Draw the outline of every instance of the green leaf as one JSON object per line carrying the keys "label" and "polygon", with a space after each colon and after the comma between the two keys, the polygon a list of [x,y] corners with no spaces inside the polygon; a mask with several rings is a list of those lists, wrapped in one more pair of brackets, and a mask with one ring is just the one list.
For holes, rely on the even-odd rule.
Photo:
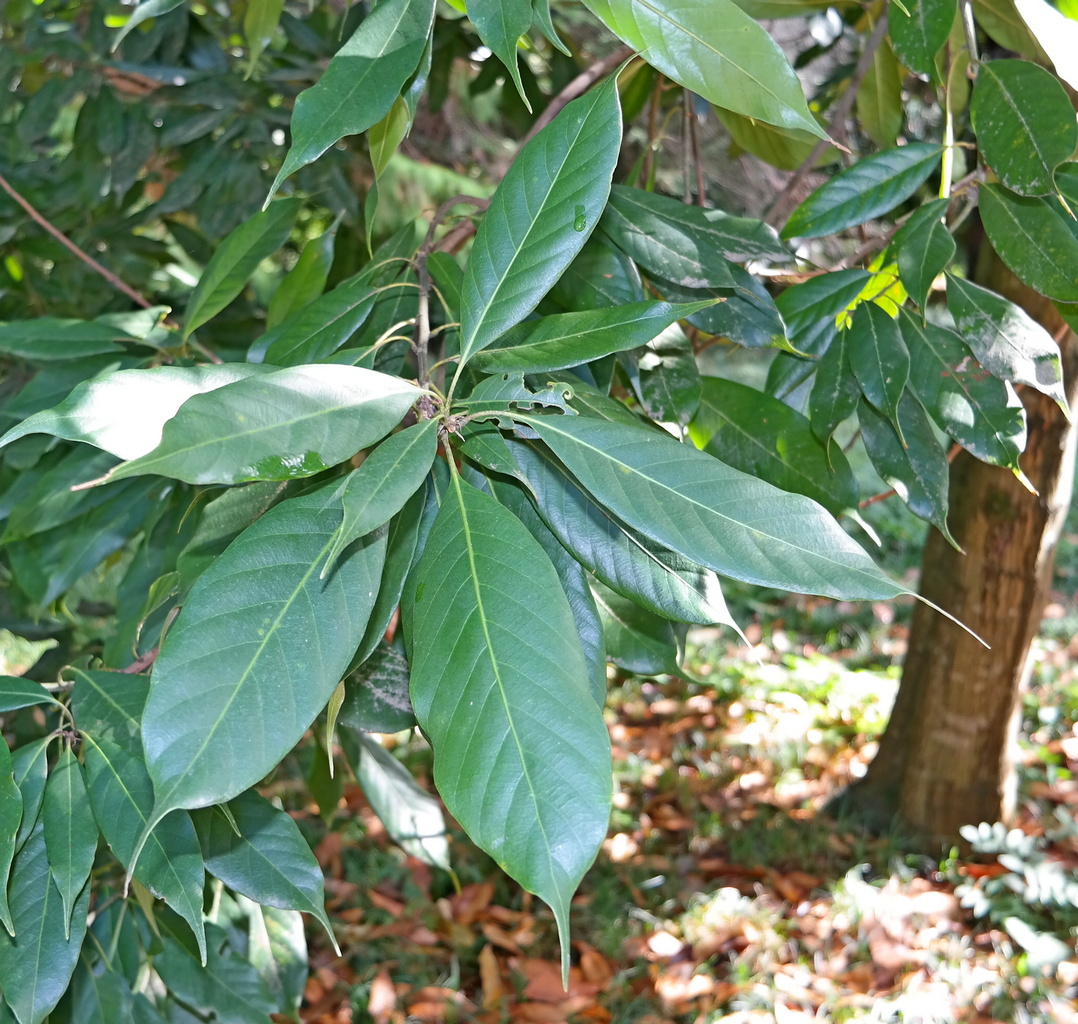
{"label": "green leaf", "polygon": [[415,724],[409,693],[409,668],[407,660],[401,652],[383,640],[379,640],[374,650],[344,681],[346,692],[338,717],[338,724],[355,730],[390,734],[413,728]]}
{"label": "green leaf", "polygon": [[1054,191],[1053,172],[1060,163],[1071,158],[1078,143],[1078,125],[1072,104],[1059,80],[1043,68],[1028,61],[1006,59],[980,64],[969,108],[981,155],[1005,186],[1017,193],[1028,196],[1048,195]]}
{"label": "green leaf", "polygon": [[1026,445],[1026,418],[1022,403],[1011,385],[992,376],[973,358],[967,346],[951,331],[931,323],[924,325],[904,310],[898,322],[911,356],[910,387],[940,428],[982,461],[1005,466],[1020,474],[1018,458]]}
{"label": "green leaf", "polygon": [[521,36],[528,32],[532,23],[532,9],[531,0],[467,0],[467,13],[483,43],[498,57],[508,70],[520,97],[529,111],[531,107],[524,90],[520,75],[517,56],[517,44]]}
{"label": "green leaf", "polygon": [[323,360],[343,346],[366,322],[379,297],[379,289],[372,284],[370,273],[361,272],[295,313],[261,338],[252,347],[251,355],[264,354],[265,361],[277,366],[294,366]]}
{"label": "green leaf", "polygon": [[523,417],[595,498],[631,526],[690,560],[725,575],[766,586],[843,598],[886,599],[906,591],[885,576],[821,506],[801,495],[789,494],[729,467],[709,455],[649,430],[578,416]]}
{"label": "green leaf", "polygon": [[827,137],[808,110],[799,80],[781,48],[764,29],[730,0],[585,0],[588,7],[616,34],[663,74],[711,102],[766,123],[805,130],[822,139]]}
{"label": "green leaf", "polygon": [[192,817],[207,871],[232,889],[261,904],[309,913],[324,926],[333,942],[333,932],[325,911],[322,870],[293,819],[252,789],[228,802],[228,815],[220,807],[209,807],[193,812]]}
{"label": "green leaf", "polygon": [[97,824],[118,861],[157,898],[163,900],[187,921],[196,937],[203,963],[207,955],[203,919],[204,864],[190,815],[185,811],[177,810],[158,822],[135,863],[140,835],[148,826],[154,803],[152,783],[142,758],[108,739],[83,732],[84,753],[90,803]]}
{"label": "green leaf", "polygon": [[836,318],[858,298],[871,278],[869,273],[858,268],[830,272],[789,287],[777,298],[776,304],[786,324],[789,336],[799,348],[805,348],[810,337],[821,332],[826,333],[835,329]]}
{"label": "green leaf", "polygon": [[[385,566],[375,603],[362,640],[351,663],[354,667],[369,657],[385,635],[397,611],[407,575],[412,563],[423,527],[428,495],[431,488],[428,481],[428,486],[420,489],[408,500],[401,512],[391,520],[388,530]],[[445,467],[444,461],[436,460],[434,470]],[[400,731],[374,729],[373,731]],[[425,525],[429,531],[429,522]]]}
{"label": "green leaf", "polygon": [[370,536],[339,560],[333,573],[323,582],[317,577],[341,520],[340,481],[331,481],[313,491],[281,503],[251,525],[196,582],[181,613],[165,639],[156,662],[141,728],[155,794],[154,821],[176,807],[198,807],[229,800],[262,779],[298,741],[328,700],[345,671],[369,617],[385,554],[385,532]]}
{"label": "green leaf", "polygon": [[14,861],[9,888],[11,912],[14,925],[14,938],[0,930],[0,968],[4,997],[21,1024],[40,1024],[55,1007],[67,989],[76,965],[86,929],[90,887],[84,888],[73,909],[70,935],[65,926],[67,916],[59,894],[51,879],[43,827],[38,825]]}
{"label": "green leaf", "polygon": [[14,779],[20,790],[22,805],[22,816],[15,839],[15,853],[19,852],[37,823],[45,792],[47,775],[47,762],[46,757],[50,737],[46,737],[21,746],[12,755]]}
{"label": "green leaf", "polygon": [[817,364],[815,378],[809,398],[809,416],[812,430],[816,437],[826,443],[830,442],[837,427],[855,412],[861,393],[860,386],[850,366],[848,357],[849,335],[847,331],[838,331]]}
{"label": "green leaf", "polygon": [[910,358],[895,320],[874,302],[863,302],[854,310],[848,331],[847,356],[850,366],[865,396],[875,407],[895,421],[898,415],[898,404],[903,394],[910,370]]}
{"label": "green leaf", "polygon": [[570,51],[558,35],[552,21],[549,0],[532,0],[532,8],[534,21],[544,36],[554,47],[567,56],[570,56]]}
{"label": "green leaf", "polygon": [[547,451],[520,442],[508,442],[511,453],[519,469],[517,474],[532,495],[541,518],[571,555],[608,587],[654,613],[668,619],[698,624],[719,623],[736,626],[727,608],[719,580],[713,571],[706,569],[635,530],[596,502]]}
{"label": "green leaf", "polygon": [[649,343],[646,350],[638,358],[641,402],[649,417],[657,422],[686,426],[698,408],[700,399],[700,375],[692,345],[680,327],[674,324]]}
{"label": "green leaf", "polygon": [[889,37],[895,53],[904,66],[916,73],[939,81],[935,60],[936,56],[946,42],[955,19],[957,5],[955,0],[903,0],[904,11],[895,4],[888,7],[888,21]]}
{"label": "green leaf", "polygon": [[90,875],[97,849],[98,828],[89,803],[81,766],[67,743],[62,743],[60,755],[48,779],[42,807],[42,819],[51,875],[62,900],[64,911],[64,936],[69,938],[72,916],[78,899]]}
{"label": "green leaf", "polygon": [[74,1024],[111,1024],[115,1021],[143,1021],[143,1017],[137,1017],[132,994],[124,979],[117,971],[102,967],[99,975],[88,965],[87,957],[83,956],[79,960],[71,984],[72,1005],[71,1020]]}
{"label": "green leaf", "polygon": [[982,224],[996,252],[1019,279],[1042,294],[1059,301],[1078,302],[1078,232],[1073,231],[1064,219],[1069,215],[1063,212],[1055,198],[1047,199],[1018,196],[997,184],[986,184],[979,188],[979,207]]}
{"label": "green leaf", "polygon": [[388,112],[409,78],[419,66],[434,20],[435,0],[383,0],[360,24],[353,34],[334,56],[314,86],[303,91],[296,100],[291,121],[292,144],[268,194],[272,197],[285,179],[298,169],[315,160],[342,137],[361,133],[380,121]]}
{"label": "green leaf", "polygon": [[0,713],[16,710],[25,707],[44,704],[60,705],[54,696],[39,683],[20,677],[0,675]]}
{"label": "green leaf", "polygon": [[113,480],[145,474],[158,474],[193,483],[238,483],[250,480],[288,480],[312,475],[343,461],[386,435],[422,394],[412,383],[385,374],[356,367],[310,365],[288,368],[244,379],[218,389],[211,395],[195,395],[164,425],[161,441],[152,452],[117,466],[104,479]]}
{"label": "green leaf", "polygon": [[715,304],[715,299],[686,303],[640,302],[605,308],[550,315],[519,324],[501,336],[497,345],[476,353],[471,362],[472,367],[485,372],[510,372],[541,373],[578,365],[612,353],[640,347],[651,341],[677,321]]}
{"label": "green leaf", "polygon": [[858,415],[864,444],[874,467],[881,478],[893,488],[914,514],[933,524],[954,547],[958,548],[947,527],[949,464],[924,410],[914,397],[907,391],[899,405],[898,416],[901,438],[893,424],[864,400],[859,404]]}
{"label": "green leaf", "polygon": [[96,671],[73,668],[74,684],[72,695],[72,708],[77,728],[82,732],[88,732],[99,738],[105,738],[134,753],[141,753],[140,721],[149,690],[149,675],[108,671]]}
{"label": "green leaf", "polygon": [[622,306],[643,301],[645,297],[639,271],[635,263],[618,249],[604,243],[600,232],[591,236],[549,292],[546,300],[567,311],[583,311],[612,306]]}
{"label": "green leaf", "polygon": [[602,623],[606,657],[619,667],[627,671],[647,675],[665,673],[680,674],[678,659],[678,636],[673,623],[640,606],[635,602],[596,582],[593,586],[593,593]]}
{"label": "green leaf", "polygon": [[35,413],[0,437],[0,447],[29,434],[41,433],[94,445],[122,459],[135,459],[150,452],[160,443],[163,427],[189,398],[255,375],[271,372],[273,368],[240,363],[190,367],[163,366],[150,369],[120,370],[79,384],[66,399],[54,408]]}
{"label": "green leaf", "polygon": [[421,788],[404,765],[378,742],[363,733],[357,733],[355,739],[357,757],[354,766],[356,777],[369,803],[385,827],[391,839],[407,853],[428,864],[450,871],[449,849],[445,820],[439,803]]}
{"label": "green leaf", "polygon": [[167,929],[167,922],[161,922],[164,933],[164,950],[154,958],[154,969],[174,997],[206,1016],[213,1015],[220,1021],[232,1024],[264,1024],[280,1007],[263,978],[253,964],[228,950],[226,931],[211,923],[207,927],[210,942],[207,956],[201,963],[196,950],[191,947],[187,936],[178,930]]}
{"label": "green leaf", "polygon": [[589,691],[587,669],[570,608],[555,571],[539,545],[510,511],[465,483],[454,473],[423,555],[412,574],[402,609],[410,646],[412,700],[417,718],[434,749],[435,783],[449,811],[508,874],[552,906],[561,936],[563,976],[567,973],[569,900],[606,836],[611,788],[610,745],[602,716]]}
{"label": "green leaf", "polygon": [[1062,372],[1058,346],[1046,330],[1018,306],[993,292],[948,273],[948,306],[955,320],[959,333],[983,367],[995,376],[1012,383],[1024,383],[1049,396],[1065,410],[1068,406],[1062,382]]}
{"label": "green leaf", "polygon": [[[736,146],[777,168],[789,171],[795,170],[809,159],[818,141],[818,135],[801,129],[787,129],[756,120],[716,105],[712,107],[719,120],[727,130]],[[833,147],[828,146],[817,162],[829,162],[837,152]],[[743,0],[739,5],[743,7],[748,0]]]}
{"label": "green leaf", "polygon": [[790,216],[782,233],[783,238],[811,238],[834,234],[885,214],[913,195],[937,165],[942,153],[942,146],[926,143],[912,143],[866,157],[833,177],[809,196]]}
{"label": "green leaf", "polygon": [[118,32],[112,46],[113,52],[117,49],[127,34],[140,24],[148,19],[158,17],[182,5],[186,0],[141,0],[141,1]]}
{"label": "green leaf", "polygon": [[16,837],[23,817],[23,800],[21,791],[15,780],[13,760],[5,740],[0,745],[0,921],[11,935],[14,929],[8,897],[8,883],[11,866],[15,855]]}
{"label": "green leaf", "polygon": [[463,281],[461,320],[461,364],[528,315],[578,253],[593,230],[606,203],[621,141],[621,120],[615,80],[612,76],[599,87],[570,103],[520,151],[491,200],[475,238]]}
{"label": "green leaf", "polygon": [[242,290],[262,260],[274,253],[285,243],[304,200],[296,197],[276,202],[237,227],[222,241],[204,270],[188,301],[184,316],[184,339],[226,307]]}
{"label": "green leaf", "polygon": [[343,550],[356,540],[381,526],[400,511],[415,492],[421,488],[434,460],[438,445],[437,420],[430,419],[419,422],[387,438],[372,452],[358,469],[348,475],[342,497],[344,516],[319,578],[324,578]]}
{"label": "green leaf", "polygon": [[268,332],[321,296],[331,268],[335,249],[336,224],[318,237],[307,242],[295,265],[279,284],[269,302],[266,315],[266,326]]}
{"label": "green leaf", "polygon": [[586,574],[581,564],[548,528],[522,487],[517,482],[503,479],[499,476],[490,478],[488,482],[493,495],[518,518],[540,545],[554,566],[569,602],[588,668],[589,689],[600,708],[604,705],[607,691],[606,658],[602,626]]}
{"label": "green leaf", "polygon": [[240,895],[236,902],[248,912],[247,959],[254,965],[282,1005],[297,1012],[301,1004],[308,975],[309,956],[302,916],[297,912],[259,905]]}
{"label": "green leaf", "polygon": [[929,294],[936,278],[948,268],[955,256],[956,248],[954,240],[942,219],[950,202],[946,199],[939,199],[926,204],[913,213],[892,239],[892,249],[897,251],[897,265],[903,286],[922,310],[926,309]]}
{"label": "green leaf", "polygon": [[746,385],[714,377],[704,377],[701,405],[688,430],[695,445],[727,464],[775,485],[783,490],[803,494],[818,502],[835,515],[857,506],[858,495],[857,483],[844,456],[836,449],[829,452],[814,436],[808,419],[782,402]]}
{"label": "green leaf", "polygon": [[249,0],[244,17],[243,28],[249,51],[249,65],[247,77],[251,75],[260,56],[274,38],[284,5],[284,0]]}
{"label": "green leaf", "polygon": [[902,75],[888,40],[884,38],[875,49],[869,69],[861,83],[856,96],[856,111],[863,131],[881,149],[894,145],[905,122],[902,86]]}
{"label": "green leaf", "polygon": [[35,362],[50,362],[56,360],[73,360],[95,355],[122,351],[122,347],[115,342],[133,340],[127,333],[112,326],[92,321],[43,317],[33,320],[17,321],[0,324],[0,352]]}

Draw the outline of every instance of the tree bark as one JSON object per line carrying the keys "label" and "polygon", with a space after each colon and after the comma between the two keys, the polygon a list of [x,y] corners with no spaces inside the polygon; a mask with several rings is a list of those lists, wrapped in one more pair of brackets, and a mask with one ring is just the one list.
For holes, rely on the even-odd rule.
{"label": "tree bark", "polygon": [[[956,552],[935,529],[929,535],[922,561],[921,594],[969,626],[990,645],[990,651],[933,609],[917,604],[899,693],[879,750],[866,776],[838,803],[870,824],[883,828],[897,817],[905,828],[928,839],[954,840],[962,824],[1009,819],[1017,797],[1012,751],[1020,722],[1021,694],[1032,668],[1031,653],[1049,591],[1055,551],[1070,500],[1074,463],[1075,428],[1053,401],[1027,387],[1022,395],[1028,418],[1028,442],[1020,465],[1038,493],[1030,494],[1008,470],[983,464],[963,451],[951,466],[949,526],[965,553]],[[1059,338],[1068,400],[1073,410],[1078,389],[1078,337],[1067,328],[1050,302],[1018,283],[990,252],[976,274],[982,282],[1019,303]]]}

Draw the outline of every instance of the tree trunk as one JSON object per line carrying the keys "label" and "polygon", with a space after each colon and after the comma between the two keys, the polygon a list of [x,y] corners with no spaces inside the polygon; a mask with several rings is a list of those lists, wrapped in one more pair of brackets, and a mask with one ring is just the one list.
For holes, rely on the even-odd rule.
{"label": "tree trunk", "polygon": [[[1026,387],[1022,395],[1028,418],[1028,443],[1020,465],[1038,493],[1032,495],[1005,469],[987,465],[962,452],[951,469],[949,526],[966,554],[957,553],[936,530],[931,531],[922,560],[921,594],[975,630],[992,647],[989,651],[952,622],[921,603],[916,608],[898,697],[878,752],[865,778],[838,802],[870,824],[885,826],[897,815],[904,827],[927,838],[953,840],[962,824],[1008,819],[1014,807],[1017,785],[1010,755],[1020,721],[1021,694],[1032,666],[1031,655],[1049,589],[1056,546],[1070,499],[1074,462],[1075,430],[1054,402]],[[1078,392],[1078,339],[1047,300],[1019,284],[992,254],[978,276],[984,283],[1018,302],[1060,339],[1065,384],[1072,409]]]}

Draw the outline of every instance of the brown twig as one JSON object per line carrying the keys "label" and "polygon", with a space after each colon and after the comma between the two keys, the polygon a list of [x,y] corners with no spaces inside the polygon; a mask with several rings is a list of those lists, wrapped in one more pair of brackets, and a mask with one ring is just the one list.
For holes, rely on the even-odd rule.
{"label": "brown twig", "polygon": [[159,648],[155,647],[143,655],[139,657],[128,666],[120,670],[122,673],[131,674],[138,674],[153,665],[159,653]]}
{"label": "brown twig", "polygon": [[0,174],[0,187],[26,212],[29,217],[118,290],[142,308],[148,309],[154,305],[133,289],[82,249],[49,221]]}
{"label": "brown twig", "polygon": [[554,119],[557,114],[570,102],[588,90],[592,85],[626,60],[634,51],[629,46],[622,46],[583,72],[571,81],[556,95],[550,100],[525,137],[522,144],[525,144]]}
{"label": "brown twig", "polygon": [[837,143],[836,134],[848,139],[845,122],[853,106],[861,84],[871,67],[876,51],[881,44],[887,28],[887,19],[884,15],[878,19],[853,72],[846,90],[835,106],[825,131],[832,138],[819,140],[807,158],[789,178],[768,212],[765,220],[774,226],[783,222],[792,207],[797,189],[804,177],[809,173],[828,146]]}

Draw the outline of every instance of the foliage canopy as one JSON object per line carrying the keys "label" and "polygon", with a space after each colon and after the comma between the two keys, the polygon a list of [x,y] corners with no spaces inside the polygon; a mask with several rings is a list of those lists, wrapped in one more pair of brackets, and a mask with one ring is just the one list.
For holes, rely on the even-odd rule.
{"label": "foliage canopy", "polygon": [[[949,445],[1018,473],[1026,425],[1016,385],[1064,400],[1056,341],[1015,304],[973,282],[954,239],[972,213],[1015,275],[1073,315],[1078,296],[1078,128],[1068,87],[1078,76],[1078,21],[1041,0],[930,0],[834,10],[806,2],[609,0],[571,4],[389,0],[357,5],[143,1],[138,5],[9,2],[1,44],[5,275],[0,294],[1,561],[7,625],[63,644],[51,679],[0,678],[0,707],[11,746],[0,744],[0,1020],[177,1020],[180,1012],[249,1022],[298,1008],[306,957],[300,911],[328,925],[319,868],[292,818],[256,790],[322,715],[393,837],[410,853],[449,867],[441,813],[372,735],[419,727],[433,747],[437,791],[472,840],[554,911],[567,968],[570,899],[605,837],[612,777],[602,706],[608,660],[636,672],[670,671],[690,623],[734,623],[722,595],[722,577],[844,599],[889,599],[907,591],[885,575],[835,516],[857,512],[857,484],[840,444],[855,418],[870,462],[916,514],[946,532]],[[503,123],[527,138],[491,196],[454,196],[416,221],[380,198],[393,174],[420,174],[400,145],[456,95],[497,89]],[[689,179],[697,117],[717,117],[741,151],[796,173],[765,221],[710,208]],[[685,111],[684,198],[656,191],[656,154],[627,137],[648,107],[652,122]],[[717,340],[772,356],[764,389],[701,372],[702,353]],[[812,15],[815,42],[796,64],[822,63],[810,100],[790,58],[756,19]],[[128,288],[123,297],[69,248],[98,256]],[[790,212],[799,183],[822,168],[827,178]]]}

